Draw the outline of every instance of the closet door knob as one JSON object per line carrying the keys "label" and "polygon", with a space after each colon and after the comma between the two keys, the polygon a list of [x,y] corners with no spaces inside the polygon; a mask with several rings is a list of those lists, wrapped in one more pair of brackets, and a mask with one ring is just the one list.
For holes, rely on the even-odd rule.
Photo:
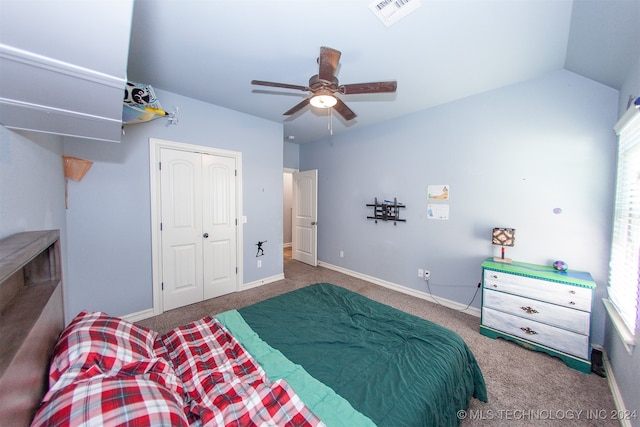
{"label": "closet door knob", "polygon": [[209,236],[209,234],[208,233],[204,233],[203,236],[204,238],[208,238]]}

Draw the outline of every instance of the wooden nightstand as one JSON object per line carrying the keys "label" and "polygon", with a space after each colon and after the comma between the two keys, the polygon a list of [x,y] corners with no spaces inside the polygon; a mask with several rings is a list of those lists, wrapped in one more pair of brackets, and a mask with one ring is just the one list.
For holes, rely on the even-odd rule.
{"label": "wooden nightstand", "polygon": [[557,271],[547,266],[515,262],[508,264],[500,263],[489,259],[482,264],[483,278],[482,314],[480,330],[481,334],[493,338],[501,337],[515,342],[529,349],[541,351],[560,358],[569,366],[582,372],[589,373],[591,369],[590,354],[590,322],[593,294],[596,284],[589,273],[571,270]]}

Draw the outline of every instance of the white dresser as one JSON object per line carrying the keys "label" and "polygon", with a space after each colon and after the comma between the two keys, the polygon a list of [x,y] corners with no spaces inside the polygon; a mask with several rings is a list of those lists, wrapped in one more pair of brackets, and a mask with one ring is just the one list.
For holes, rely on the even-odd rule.
{"label": "white dresser", "polygon": [[591,371],[590,354],[590,322],[593,293],[596,285],[589,273],[571,270],[562,272],[546,266],[516,262],[510,264],[500,263],[489,259],[482,264],[483,276],[482,316],[480,330],[481,334],[493,338],[501,337],[513,341],[530,349],[544,352],[560,358],[569,366],[580,371],[587,373]]}

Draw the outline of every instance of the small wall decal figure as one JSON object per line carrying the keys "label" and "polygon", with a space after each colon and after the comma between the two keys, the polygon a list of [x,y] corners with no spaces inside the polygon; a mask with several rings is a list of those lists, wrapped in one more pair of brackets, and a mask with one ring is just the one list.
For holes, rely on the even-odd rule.
{"label": "small wall decal figure", "polygon": [[258,241],[257,245],[256,243],[257,248],[257,252],[256,257],[258,257],[264,255],[264,250],[262,246],[263,244],[267,242],[268,241]]}

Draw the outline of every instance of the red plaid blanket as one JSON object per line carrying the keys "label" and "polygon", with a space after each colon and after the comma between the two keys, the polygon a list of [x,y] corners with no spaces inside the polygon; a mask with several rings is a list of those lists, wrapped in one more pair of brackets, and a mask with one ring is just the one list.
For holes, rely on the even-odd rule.
{"label": "red plaid blanket", "polygon": [[33,421],[33,426],[184,426],[190,424],[197,426],[320,426],[324,425],[304,404],[284,380],[270,382],[263,370],[228,331],[214,318],[208,317],[176,329],[160,338],[154,332],[100,312],[81,312],[66,328],[54,349],[50,372],[50,387]]}
{"label": "red plaid blanket", "polygon": [[38,410],[31,427],[49,426],[188,426],[181,400],[169,390],[153,380],[140,376],[111,377],[107,378],[99,376],[83,381],[75,382],[55,392],[47,402]]}
{"label": "red plaid blanket", "polygon": [[284,380],[270,382],[263,370],[228,331],[214,318],[208,317],[177,329],[163,336],[160,340],[174,366],[176,373],[182,380],[191,413],[200,417],[203,424],[207,426],[255,426],[262,425],[287,426],[314,426],[323,424],[303,403]]}

